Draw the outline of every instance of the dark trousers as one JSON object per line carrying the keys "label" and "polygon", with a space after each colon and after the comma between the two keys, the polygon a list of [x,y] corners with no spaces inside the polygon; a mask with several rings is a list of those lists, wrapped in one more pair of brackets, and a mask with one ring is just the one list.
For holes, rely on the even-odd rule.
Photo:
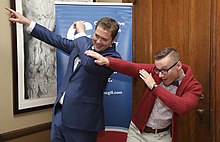
{"label": "dark trousers", "polygon": [[66,127],[62,124],[62,109],[60,108],[58,108],[55,116],[53,116],[51,132],[51,142],[96,142],[96,140],[97,132],[74,129]]}

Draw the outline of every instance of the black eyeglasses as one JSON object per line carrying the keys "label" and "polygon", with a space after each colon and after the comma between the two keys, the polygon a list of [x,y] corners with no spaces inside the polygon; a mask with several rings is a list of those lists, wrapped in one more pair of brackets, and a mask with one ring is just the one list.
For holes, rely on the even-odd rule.
{"label": "black eyeglasses", "polygon": [[168,71],[176,65],[179,61],[177,61],[177,62],[172,65],[172,66],[167,69],[160,69],[162,70],[159,69],[155,66],[153,70],[156,74],[159,74],[160,72],[164,75],[168,74]]}

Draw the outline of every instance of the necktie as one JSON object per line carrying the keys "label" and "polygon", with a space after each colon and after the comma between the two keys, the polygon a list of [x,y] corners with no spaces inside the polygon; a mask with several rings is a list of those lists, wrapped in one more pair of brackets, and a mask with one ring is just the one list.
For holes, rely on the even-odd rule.
{"label": "necktie", "polygon": [[179,82],[180,81],[176,80],[172,82],[171,85],[178,87],[179,87]]}

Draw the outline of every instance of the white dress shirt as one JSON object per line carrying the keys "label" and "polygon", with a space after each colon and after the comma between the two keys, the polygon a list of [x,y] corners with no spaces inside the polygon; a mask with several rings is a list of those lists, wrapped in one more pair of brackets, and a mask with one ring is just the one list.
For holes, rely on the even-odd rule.
{"label": "white dress shirt", "polygon": [[[172,122],[172,110],[168,107],[157,97],[151,114],[146,125],[146,126],[150,127],[154,129],[162,129],[168,127]],[[176,94],[178,87],[173,85],[166,86],[161,82],[160,86],[161,86],[167,90],[174,94]],[[178,80],[180,84],[185,75],[184,72]]]}

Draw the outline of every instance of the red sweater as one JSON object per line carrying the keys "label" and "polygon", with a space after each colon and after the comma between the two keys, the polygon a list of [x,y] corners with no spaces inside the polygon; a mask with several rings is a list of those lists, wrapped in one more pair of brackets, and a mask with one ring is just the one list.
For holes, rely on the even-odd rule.
{"label": "red sweater", "polygon": [[[152,110],[157,96],[158,97],[159,97],[162,102],[171,109],[173,110],[172,127],[172,136],[174,136],[175,122],[176,116],[177,118],[179,114],[182,114],[190,111],[194,109],[197,105],[199,101],[199,98],[202,93],[202,87],[200,83],[193,77],[192,71],[190,67],[186,65],[182,66],[185,76],[182,81],[176,92],[176,96],[160,86],[156,87],[152,92],[148,87],[146,87],[143,95],[138,103],[132,116],[132,120],[141,133],[143,132],[146,125],[150,116]],[[113,58],[108,57],[109,61],[109,68],[120,73],[136,78],[139,78],[139,71],[140,69],[144,69],[148,72],[152,74],[153,77],[157,84],[160,84],[161,81],[158,75],[153,72],[154,65],[152,64],[135,63],[124,60]],[[172,137],[172,141],[174,142],[174,137]]]}

